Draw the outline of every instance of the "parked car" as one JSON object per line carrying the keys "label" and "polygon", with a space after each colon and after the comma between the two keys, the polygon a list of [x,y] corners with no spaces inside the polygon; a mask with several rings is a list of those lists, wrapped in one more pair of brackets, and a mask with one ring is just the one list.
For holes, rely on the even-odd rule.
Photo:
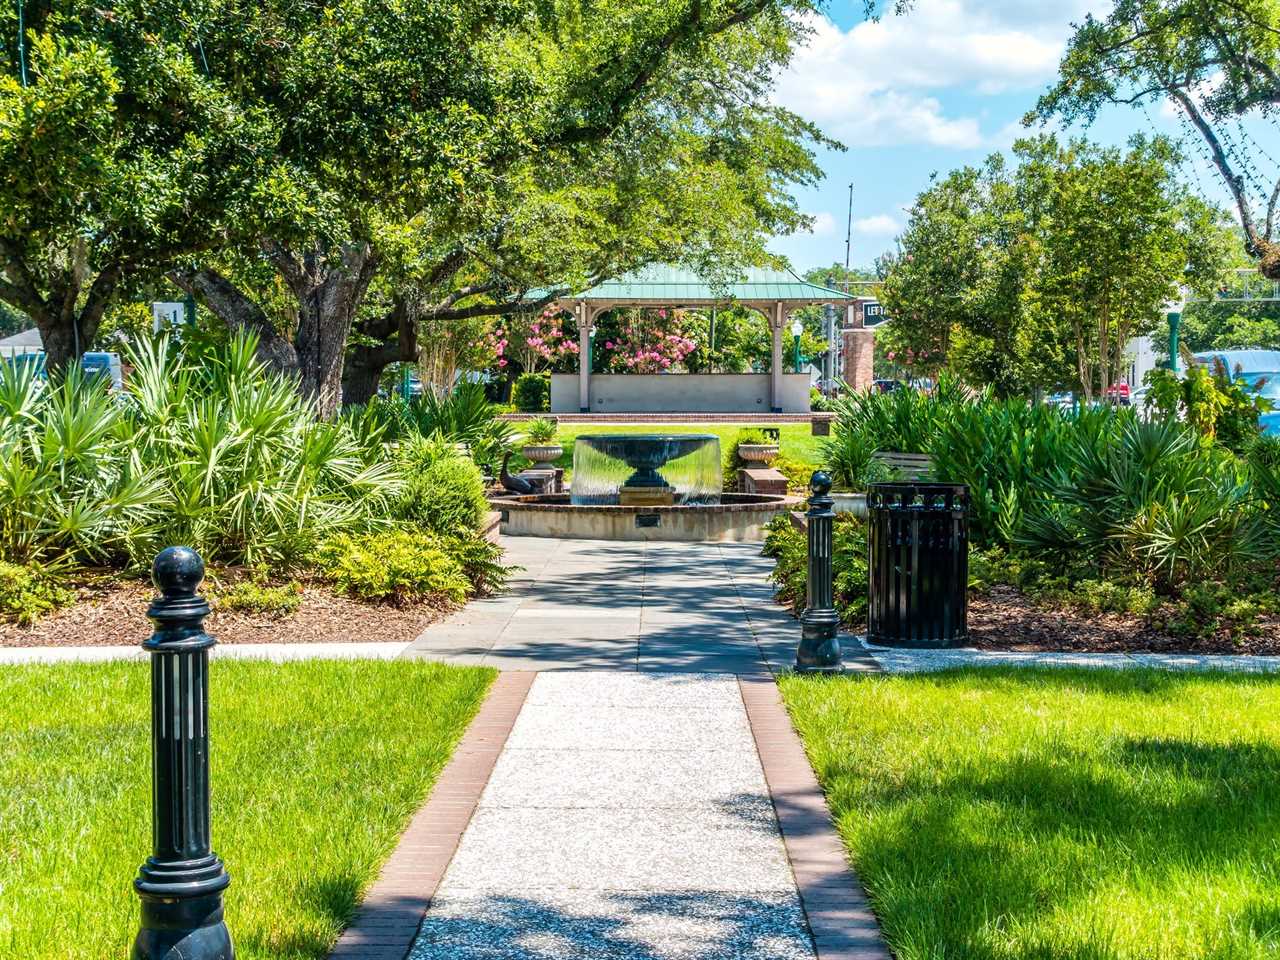
{"label": "parked car", "polygon": [[[123,371],[119,354],[112,352],[86,352],[81,359],[81,368],[87,376],[103,376],[109,379],[110,389],[117,391],[123,390]],[[32,352],[14,355],[3,359],[12,366],[30,363],[35,365],[37,377],[43,378],[45,374],[46,354],[42,352],[36,353]]]}
{"label": "parked car", "polygon": [[1122,382],[1109,385],[1105,394],[1105,399],[1114,405],[1127,406],[1131,404],[1131,392],[1128,384]]}
{"label": "parked car", "polygon": [[1263,433],[1270,435],[1280,435],[1280,350],[1242,349],[1236,350],[1212,351],[1196,354],[1194,359],[1203,364],[1221,363],[1232,379],[1243,384],[1249,390],[1270,400],[1275,409],[1260,415],[1259,420]]}

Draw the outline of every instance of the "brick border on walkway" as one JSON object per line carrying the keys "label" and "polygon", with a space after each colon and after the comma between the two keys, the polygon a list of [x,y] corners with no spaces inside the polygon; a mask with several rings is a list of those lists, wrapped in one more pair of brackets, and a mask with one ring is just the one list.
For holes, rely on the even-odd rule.
{"label": "brick border on walkway", "polygon": [[483,703],[423,806],[416,812],[349,925],[330,952],[330,960],[404,960],[416,940],[420,925],[477,805],[536,675],[530,672],[503,672],[496,678]]}
{"label": "brick border on walkway", "polygon": [[892,953],[885,943],[863,887],[849,865],[822,792],[780,697],[776,683],[771,679],[740,676],[739,686],[813,941],[818,960],[892,960]]}

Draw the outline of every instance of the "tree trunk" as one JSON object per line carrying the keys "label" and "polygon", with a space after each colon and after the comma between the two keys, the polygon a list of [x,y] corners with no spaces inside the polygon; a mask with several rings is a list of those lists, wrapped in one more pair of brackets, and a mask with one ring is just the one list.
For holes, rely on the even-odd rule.
{"label": "tree trunk", "polygon": [[368,243],[350,243],[343,247],[337,260],[320,250],[310,250],[302,257],[280,246],[271,246],[268,251],[299,303],[298,326],[295,341],[301,394],[314,402],[319,416],[330,417],[338,410],[342,396],[343,367],[347,343],[356,314],[375,272],[377,259]]}
{"label": "tree trunk", "polygon": [[231,329],[252,331],[258,338],[257,356],[269,369],[287,376],[297,376],[299,372],[297,352],[292,342],[280,332],[261,308],[228,280],[212,268],[205,267],[198,269],[184,269],[170,273],[170,279],[184,291],[198,298]]}
{"label": "tree trunk", "polygon": [[[63,282],[51,288],[49,299],[28,310],[40,333],[45,352],[46,371],[55,372],[76,365],[83,354],[90,349],[97,335],[105,310],[113,299],[121,272],[112,266],[100,272],[89,287],[82,307],[76,309],[83,287],[82,279],[73,272],[63,277]],[[37,296],[33,289],[30,297]]]}
{"label": "tree trunk", "polygon": [[350,350],[344,364],[342,394],[344,404],[364,404],[373,398],[386,365],[396,362],[417,362],[417,325],[405,300],[398,299],[392,309],[384,315],[357,324],[357,330],[362,336],[381,341],[375,345],[357,345]]}
{"label": "tree trunk", "polygon": [[363,345],[353,348],[345,361],[342,376],[342,400],[344,405],[368,403],[375,395],[385,367],[400,358],[398,345],[386,344],[372,347]]}

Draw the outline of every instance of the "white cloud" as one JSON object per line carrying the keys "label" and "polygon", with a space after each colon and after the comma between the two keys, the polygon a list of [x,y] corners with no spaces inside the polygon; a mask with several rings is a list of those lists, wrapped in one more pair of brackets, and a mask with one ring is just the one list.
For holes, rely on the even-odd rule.
{"label": "white cloud", "polygon": [[887,214],[879,214],[855,220],[852,226],[856,233],[867,236],[892,236],[897,234],[902,227],[895,218]]}
{"label": "white cloud", "polygon": [[[860,22],[846,32],[822,15],[811,14],[805,19],[812,35],[775,86],[774,100],[818,124],[825,131],[852,146],[921,143],[954,148],[972,148],[991,144],[976,115],[954,115],[935,94],[947,91],[974,98],[1042,87],[1054,77],[1073,20],[1084,15],[1082,0],[1027,4],[1018,0],[921,0],[910,14]],[[996,131],[995,138],[1008,138],[1008,130]]]}
{"label": "white cloud", "polygon": [[815,236],[826,236],[834,234],[836,229],[836,222],[835,218],[831,213],[824,211],[820,211],[815,213],[810,214],[813,218],[813,224],[808,232]]}

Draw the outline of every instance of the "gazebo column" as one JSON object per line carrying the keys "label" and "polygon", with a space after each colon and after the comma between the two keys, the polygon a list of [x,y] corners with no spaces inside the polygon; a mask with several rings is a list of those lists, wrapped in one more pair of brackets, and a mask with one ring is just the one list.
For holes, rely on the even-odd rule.
{"label": "gazebo column", "polygon": [[785,319],[784,305],[779,301],[775,303],[770,322],[772,341],[771,368],[771,413],[782,413],[782,396],[783,352],[782,332]]}
{"label": "gazebo column", "polygon": [[591,373],[589,364],[590,344],[591,309],[581,300],[576,307],[579,336],[579,391],[580,413],[590,413],[590,377]]}

